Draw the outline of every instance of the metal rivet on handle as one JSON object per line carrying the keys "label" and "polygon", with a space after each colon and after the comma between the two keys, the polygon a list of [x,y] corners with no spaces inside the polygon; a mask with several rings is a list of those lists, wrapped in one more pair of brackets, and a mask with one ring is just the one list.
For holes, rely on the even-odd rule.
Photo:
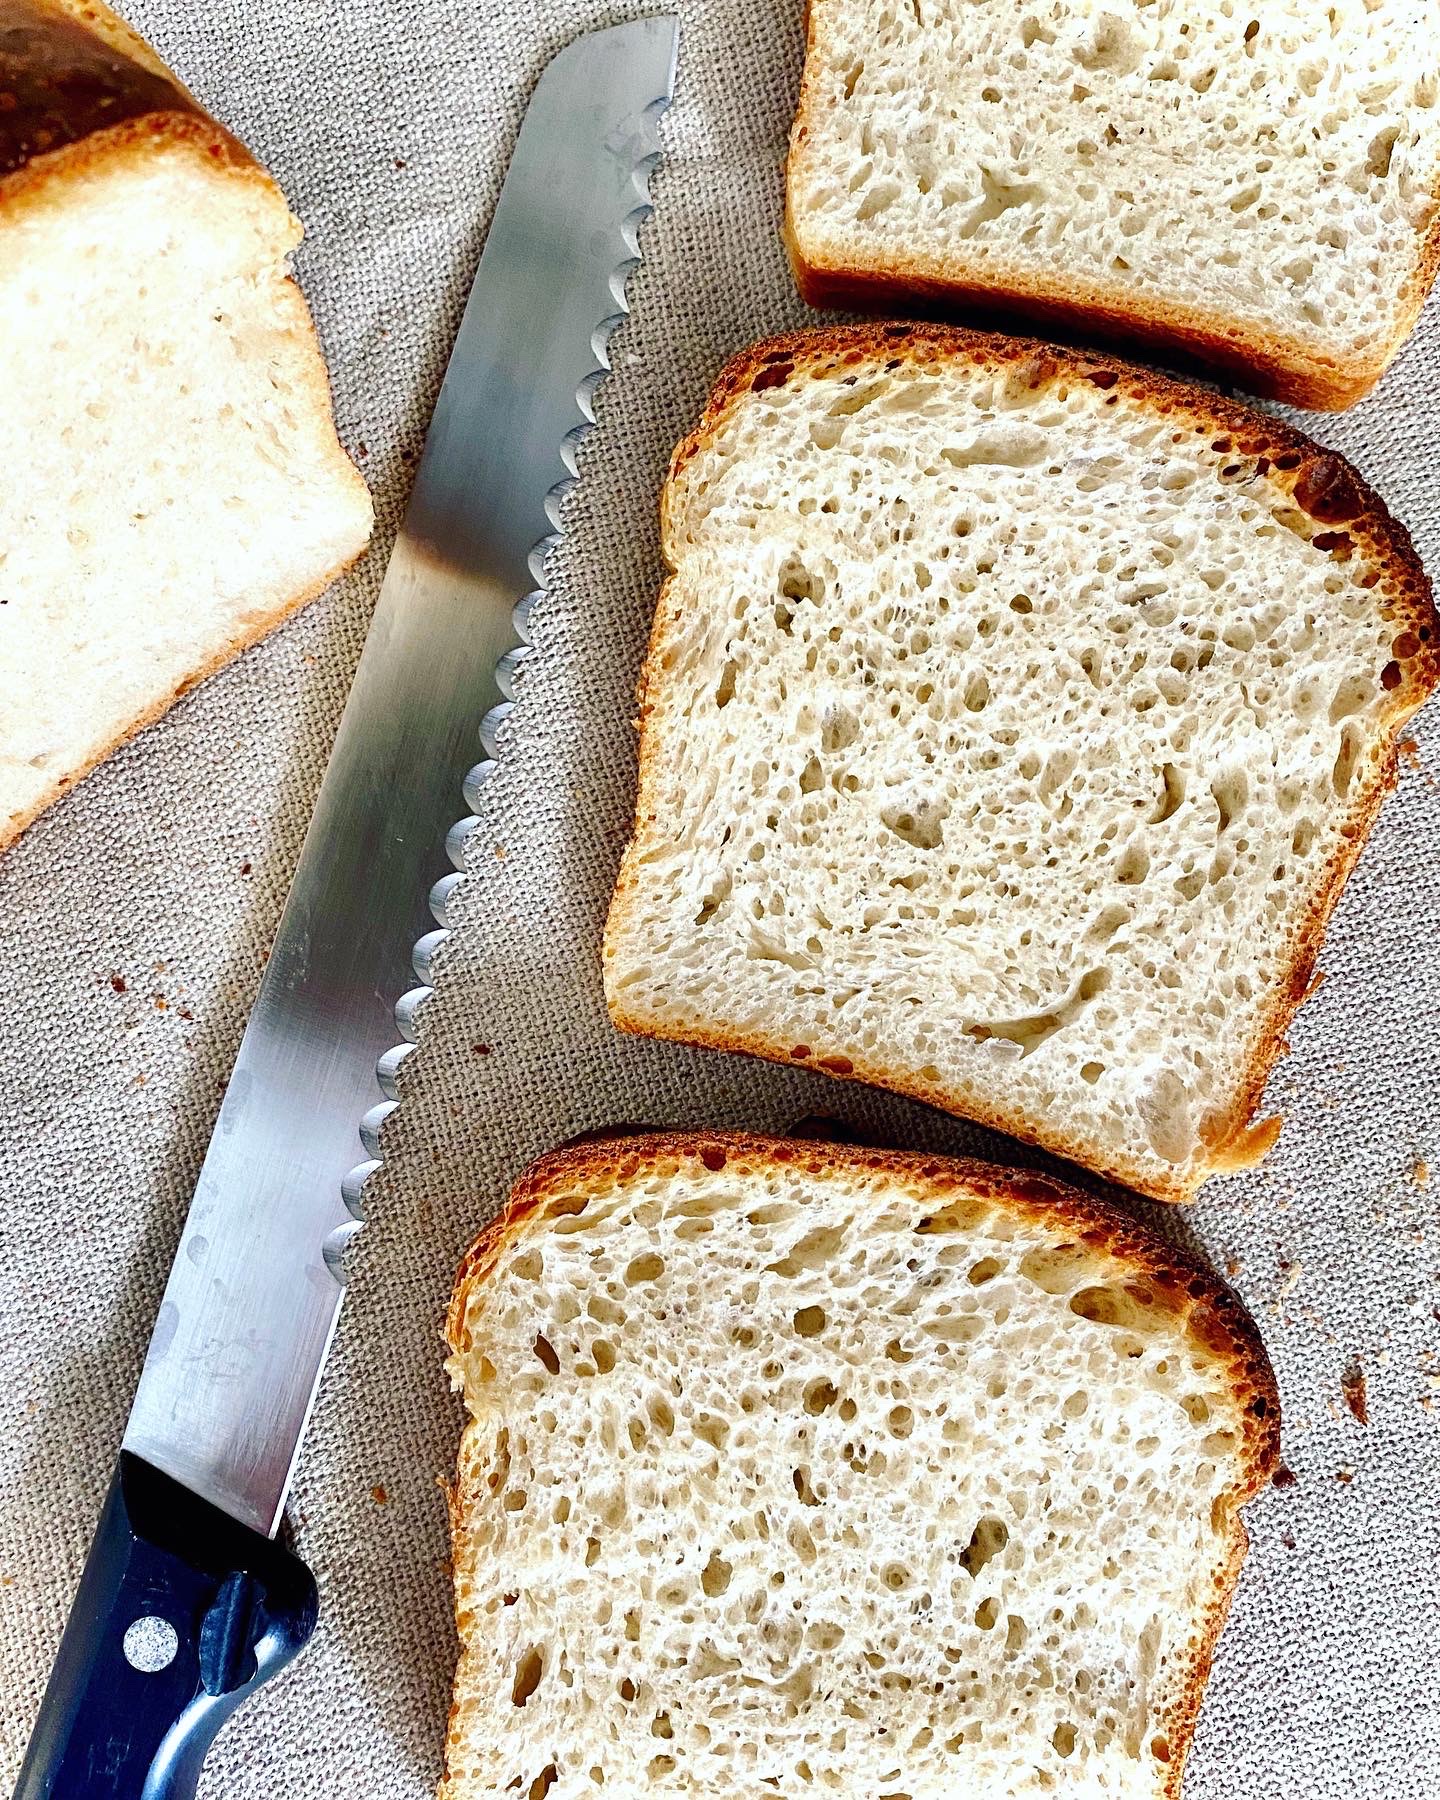
{"label": "metal rivet on handle", "polygon": [[145,1615],[134,1620],[126,1630],[123,1639],[123,1649],[127,1662],[141,1673],[157,1673],[168,1667],[174,1660],[179,1648],[178,1634],[169,1621],[157,1615]]}

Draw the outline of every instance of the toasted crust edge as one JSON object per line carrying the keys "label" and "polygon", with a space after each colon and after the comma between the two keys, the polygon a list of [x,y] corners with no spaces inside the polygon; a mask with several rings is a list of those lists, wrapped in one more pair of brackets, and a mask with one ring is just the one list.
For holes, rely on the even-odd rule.
{"label": "toasted crust edge", "polygon": [[149,726],[164,716],[190,691],[264,639],[320,595],[364,555],[369,532],[357,547],[297,594],[274,607],[244,632],[235,635],[216,653],[201,663],[169,694],[136,716],[120,731],[84,759],[73,772],[56,778],[34,803],[0,823],[0,855],[10,848],[40,816],[74,792],[85,778]]}
{"label": "toasted crust edge", "polygon": [[[737,1161],[746,1175],[786,1166],[816,1175],[886,1175],[939,1206],[961,1194],[978,1194],[1015,1216],[1051,1228],[1151,1283],[1199,1344],[1227,1369],[1246,1435],[1226,1528],[1220,1535],[1210,1597],[1196,1612],[1196,1635],[1168,1735],[1164,1800],[1180,1800],[1184,1766],[1197,1724],[1204,1688],[1249,1543],[1238,1510],[1267,1487],[1280,1463],[1280,1399],[1274,1373],[1256,1325],[1235,1294],[1204,1264],[1145,1229],[1118,1208],[1037,1173],[1015,1171],[981,1161],[726,1131],[678,1131],[606,1138],[563,1147],[540,1157],[523,1171],[499,1212],[479,1233],[459,1265],[444,1332],[453,1357],[471,1348],[464,1328],[467,1304],[507,1250],[527,1234],[544,1228],[551,1203],[579,1188],[597,1191],[647,1173],[679,1173],[686,1164]],[[465,1571],[464,1521],[481,1499],[474,1451],[478,1427],[466,1425],[459,1457],[459,1482],[448,1506],[457,1594]],[[439,1800],[460,1800],[448,1774],[458,1744],[456,1703],[452,1702]]]}
{"label": "toasted crust edge", "polygon": [[0,117],[0,210],[30,198],[37,188],[59,176],[72,177],[119,146],[156,141],[191,145],[232,173],[279,193],[272,179],[243,144],[208,113],[142,37],[101,0],[0,0],[0,24],[9,32],[9,42],[0,53],[0,74],[12,102]]}
{"label": "toasted crust edge", "polygon": [[[0,161],[0,217],[47,204],[63,184],[109,163],[145,158],[161,149],[192,155],[204,166],[249,184],[290,216],[279,186],[240,141],[208,114],[143,38],[101,0],[0,0],[0,24],[27,28],[36,64],[4,119]],[[0,854],[16,842],[26,828],[122,746],[169,711],[179,698],[266,636],[321,593],[365,552],[374,517],[369,491],[336,435],[328,374],[305,298],[292,277],[286,277],[285,305],[294,337],[310,351],[305,384],[314,419],[326,421],[336,477],[347,486],[365,521],[351,549],[301,591],[276,604],[196,666],[172,692],[146,708],[69,771],[57,776],[32,803],[0,820]],[[69,90],[65,78],[102,70],[107,104],[85,113],[67,139],[41,150],[31,140],[38,120],[55,121],[55,106]]]}
{"label": "toasted crust edge", "polygon": [[[1114,284],[1107,286],[996,268],[991,275],[962,273],[942,255],[900,250],[862,262],[829,260],[805,247],[801,212],[794,200],[802,156],[818,100],[817,43],[822,0],[806,0],[805,61],[785,162],[785,210],[782,234],[802,300],[814,307],[885,313],[901,302],[946,314],[963,307],[999,323],[1008,316],[1037,329],[1121,344],[1138,340],[1153,348],[1176,352],[1238,379],[1256,395],[1317,411],[1345,411],[1372,390],[1410,336],[1440,268],[1440,208],[1432,218],[1401,289],[1393,332],[1370,357],[1346,361],[1328,356],[1299,337],[1283,338],[1246,325],[1223,311],[1161,301]],[[1439,167],[1432,184],[1440,197]]]}
{"label": "toasted crust edge", "polygon": [[[995,366],[1030,364],[1044,380],[1054,376],[1098,383],[1140,405],[1182,417],[1234,440],[1235,453],[1265,462],[1264,476],[1296,505],[1295,488],[1332,482],[1344,493],[1344,516],[1333,520],[1392,577],[1387,587],[1398,632],[1410,629],[1420,640],[1376,732],[1387,743],[1377,766],[1357,785],[1342,827],[1342,846],[1322,874],[1298,930],[1289,963],[1255,1029],[1240,1091],[1207,1157],[1169,1175],[1004,1108],[979,1109],[948,1089],[889,1071],[848,1044],[810,1045],[811,1056],[798,1063],[789,1044],[774,1036],[732,1033],[699,1018],[659,1020],[630,1011],[615,996],[609,975],[638,885],[638,854],[653,808],[660,750],[649,730],[650,700],[669,628],[668,581],[662,589],[640,682],[639,774],[635,816],[607,916],[603,957],[611,1022],[624,1032],[743,1053],[889,1089],[1027,1141],[1162,1201],[1186,1203],[1209,1176],[1248,1166],[1264,1155],[1279,1134],[1279,1122],[1250,1124],[1293,1017],[1313,987],[1313,971],[1331,912],[1397,773],[1399,729],[1440,683],[1440,617],[1409,533],[1349,463],[1284,422],[1118,358],[943,324],[873,323],[786,333],[762,341],[734,356],[718,376],[700,423],[675,449],[661,497],[661,549],[672,571],[675,565],[671,512],[675,483],[688,462],[712,443],[729,413],[762,374],[767,386],[833,363],[904,357],[927,361],[964,358]],[[826,1057],[850,1062],[849,1071],[825,1067]],[[1294,459],[1292,468],[1277,469],[1275,458]]]}

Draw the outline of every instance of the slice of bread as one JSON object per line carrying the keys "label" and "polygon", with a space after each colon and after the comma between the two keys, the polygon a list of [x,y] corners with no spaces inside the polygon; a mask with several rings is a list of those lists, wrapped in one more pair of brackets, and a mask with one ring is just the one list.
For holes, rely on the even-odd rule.
{"label": "slice of bread", "polygon": [[880,8],[870,0],[810,0],[808,51],[788,170],[788,234],[801,291],[815,304],[892,306],[899,295],[988,307],[1043,324],[1186,352],[1229,370],[1256,391],[1322,409],[1348,406],[1373,385],[1414,325],[1440,257],[1440,8],[1393,0],[1325,7],[1308,0],[1256,0],[1252,6],[1155,6],[1139,0],[1029,8],[1003,0],[912,0]]}
{"label": "slice of bread", "polygon": [[1306,991],[1327,916],[1394,773],[1397,729],[1440,679],[1440,625],[1406,533],[1347,464],[1276,421],[1113,361],[938,328],[871,327],[779,338],[742,355],[722,376],[700,428],[677,449],[663,501],[663,552],[674,572],[662,595],[644,678],[638,815],[606,926],[605,977],[611,1015],[622,1029],[755,1053],[888,1086],[1027,1138],[1163,1199],[1185,1199],[1206,1176],[1260,1155],[1279,1122],[1246,1129],[1291,1015]]}
{"label": "slice of bread", "polygon": [[237,141],[205,114],[138,36],[97,0],[0,0],[0,160],[0,661],[0,848],[123,740],[165,711],[179,695],[315,595],[365,547],[372,519],[369,494],[335,438],[326,372],[304,300],[286,268],[301,231],[278,188]]}
{"label": "slice of bread", "polygon": [[572,1800],[603,1793],[731,1800],[772,1793],[858,1800],[1071,1794],[1128,1800],[1176,1797],[1206,1675],[1247,1542],[1238,1511],[1277,1467],[1279,1400],[1259,1337],[1237,1302],[1214,1278],[1123,1217],[1049,1180],[972,1163],[819,1144],[712,1135],[620,1139],[564,1150],[533,1165],[462,1266],[449,1317],[450,1371],[469,1407],[453,1513],[455,1594],[461,1643],[442,1800],[508,1793]]}

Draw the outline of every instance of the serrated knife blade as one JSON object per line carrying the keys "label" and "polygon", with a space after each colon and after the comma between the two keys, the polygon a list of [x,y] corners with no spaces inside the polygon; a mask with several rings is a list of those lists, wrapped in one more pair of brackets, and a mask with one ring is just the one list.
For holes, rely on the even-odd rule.
{"label": "serrated knife blade", "polygon": [[625,311],[624,278],[638,256],[659,118],[672,92],[677,30],[673,18],[652,18],[583,36],[550,62],[532,96],[489,230],[413,487],[275,941],[200,1175],[124,1437],[124,1446],[254,1529],[274,1531],[342,1299],[342,1246],[357,1226],[397,1068],[422,1006],[454,876],[431,882],[463,839],[462,796],[472,806],[490,765],[535,597],[605,356],[605,340]]}
{"label": "serrated knife blade", "polygon": [[455,817],[486,781],[584,430],[638,252],[659,119],[673,88],[678,25],[666,16],[600,30],[573,42],[549,64],[534,91],[500,195],[309,830],[170,1273],[110,1489],[19,1780],[20,1800],[176,1800],[193,1794],[207,1747],[230,1711],[301,1648],[315,1625],[315,1585],[303,1563],[272,1541],[344,1295],[343,1247],[358,1226],[401,1062],[415,1036],[457,873],[436,879],[448,848],[458,868],[469,821]]}

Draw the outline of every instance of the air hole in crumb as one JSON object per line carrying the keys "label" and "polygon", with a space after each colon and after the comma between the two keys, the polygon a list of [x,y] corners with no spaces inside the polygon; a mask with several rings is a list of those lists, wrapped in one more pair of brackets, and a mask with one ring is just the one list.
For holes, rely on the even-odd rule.
{"label": "air hole in crumb", "polygon": [[1358,731],[1348,724],[1342,728],[1341,741],[1332,770],[1332,786],[1338,798],[1346,798],[1360,754],[1360,737]]}
{"label": "air hole in crumb", "polygon": [[543,1674],[543,1664],[542,1653],[539,1647],[531,1647],[524,1655],[516,1666],[512,1687],[512,1703],[518,1707],[524,1707],[539,1685]]}
{"label": "air hole in crumb", "polygon": [[732,1565],[716,1553],[712,1553],[701,1575],[701,1584],[703,1592],[709,1597],[716,1597],[725,1593],[729,1587],[732,1575]]}
{"label": "air hole in crumb", "polygon": [[974,1528],[971,1538],[961,1557],[961,1564],[974,1579],[1009,1543],[1009,1531],[1003,1521],[992,1515],[981,1518]]}

